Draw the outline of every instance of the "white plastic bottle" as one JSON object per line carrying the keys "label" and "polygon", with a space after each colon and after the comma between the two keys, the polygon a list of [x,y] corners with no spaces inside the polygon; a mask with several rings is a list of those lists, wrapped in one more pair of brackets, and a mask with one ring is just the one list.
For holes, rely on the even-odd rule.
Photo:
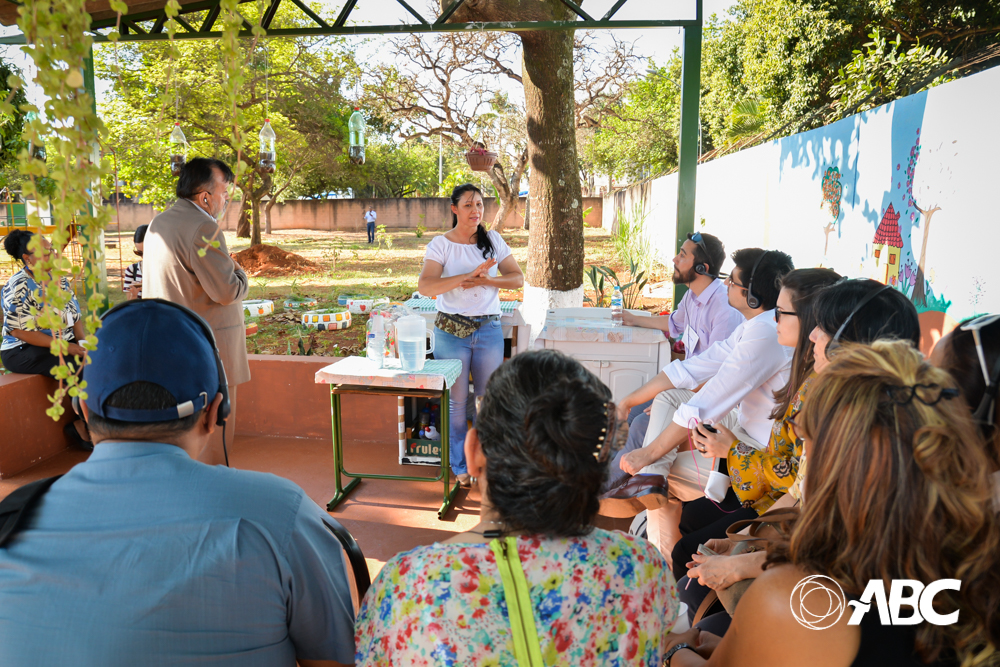
{"label": "white plastic bottle", "polygon": [[621,326],[623,323],[623,299],[621,291],[619,287],[615,285],[611,301],[611,318],[613,326]]}
{"label": "white plastic bottle", "polygon": [[371,328],[367,336],[366,354],[367,358],[375,363],[379,369],[383,367],[385,351],[385,341],[386,341],[383,316],[378,313],[373,313],[370,319]]}

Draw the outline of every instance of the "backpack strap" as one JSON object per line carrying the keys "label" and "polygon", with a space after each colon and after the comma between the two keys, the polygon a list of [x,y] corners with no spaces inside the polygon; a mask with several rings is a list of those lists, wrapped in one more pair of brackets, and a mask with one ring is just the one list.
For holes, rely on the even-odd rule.
{"label": "backpack strap", "polygon": [[53,483],[63,476],[59,475],[39,480],[25,485],[13,492],[0,502],[0,547],[4,547],[9,540],[23,525],[31,511]]}

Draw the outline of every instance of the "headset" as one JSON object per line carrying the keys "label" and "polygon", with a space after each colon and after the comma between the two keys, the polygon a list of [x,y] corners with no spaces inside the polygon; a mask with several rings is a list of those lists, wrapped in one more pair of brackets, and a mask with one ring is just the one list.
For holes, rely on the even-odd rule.
{"label": "headset", "polygon": [[[687,233],[687,238],[696,244],[702,251],[706,258],[710,258],[706,245],[700,232]],[[698,262],[694,265],[693,269],[697,275],[706,275],[713,278],[719,278],[718,272],[712,274],[709,270],[709,265],[705,262]]]}
{"label": "headset", "polygon": [[831,340],[830,343],[838,342],[845,329],[854,316],[872,300],[879,295],[887,291],[894,290],[891,286],[886,285],[875,289],[865,296],[852,311],[840,326]]}
{"label": "headset", "polygon": [[[101,317],[102,321],[112,313],[140,305],[144,302],[156,302],[176,309],[187,316],[196,323],[212,347],[217,369],[219,381],[217,392],[223,396],[218,409],[216,424],[222,428],[223,447],[227,468],[229,464],[225,433],[225,422],[231,412],[231,405],[226,374],[217,345],[213,330],[203,318],[190,309],[180,304],[157,298],[146,298],[148,299],[126,301],[105,312]],[[82,416],[79,397],[75,395],[72,399],[72,406],[77,415]],[[177,407],[179,411],[183,404]],[[206,402],[206,407],[210,402]]]}
{"label": "headset", "polygon": [[753,284],[755,273],[765,256],[772,251],[765,250],[754,264],[752,268],[749,280],[747,284],[747,294],[746,299],[748,307],[753,310],[759,308],[762,304],[761,299],[754,294],[753,289]]}

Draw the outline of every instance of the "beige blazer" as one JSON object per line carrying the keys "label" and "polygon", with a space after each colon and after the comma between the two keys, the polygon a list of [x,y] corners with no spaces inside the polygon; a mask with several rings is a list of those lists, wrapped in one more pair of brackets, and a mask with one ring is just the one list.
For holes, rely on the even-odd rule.
{"label": "beige blazer", "polygon": [[221,244],[220,249],[209,248],[205,257],[199,257],[197,251],[207,245],[204,239],[211,239],[219,228],[216,222],[204,211],[186,199],[180,199],[170,208],[152,219],[144,240],[143,273],[143,297],[160,298],[186,306],[204,318],[213,329],[229,385],[237,385],[249,381],[250,375],[246,349],[246,333],[242,302],[248,294],[249,285],[247,275],[230,257],[224,237],[220,231],[217,239]]}

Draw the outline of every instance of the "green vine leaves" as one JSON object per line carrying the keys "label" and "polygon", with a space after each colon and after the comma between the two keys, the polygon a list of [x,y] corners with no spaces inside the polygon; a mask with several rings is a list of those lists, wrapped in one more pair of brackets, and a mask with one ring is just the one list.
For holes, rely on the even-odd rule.
{"label": "green vine leaves", "polygon": [[[37,328],[52,330],[51,350],[60,360],[53,373],[59,383],[46,413],[56,421],[65,411],[63,401],[67,395],[87,398],[80,373],[88,357],[80,360],[69,355],[69,343],[61,333],[73,323],[65,321],[63,313],[73,296],[71,284],[83,285],[89,297],[83,310],[87,336],[80,344],[87,350],[96,349],[96,330],[101,326],[98,314],[106,301],[99,288],[103,261],[100,235],[110,219],[110,210],[97,197],[100,180],[107,170],[98,147],[105,129],[95,110],[93,97],[84,90],[84,72],[93,39],[87,34],[91,20],[83,0],[35,0],[20,6],[18,24],[28,43],[22,50],[33,60],[36,72],[34,81],[41,89],[45,98],[43,111],[31,103],[22,105],[23,112],[35,112],[24,128],[23,141],[47,145],[47,160],[38,159],[23,148],[19,154],[19,171],[27,177],[21,195],[37,202],[28,219],[28,226],[41,229],[43,223],[38,211],[52,210],[51,252],[45,254],[40,234],[34,236],[28,249],[42,259],[34,266],[34,276],[40,290],[38,311],[31,311]],[[70,241],[79,238],[83,265],[75,266],[70,255]],[[47,176],[57,184],[54,192],[48,196],[37,187],[38,180]],[[12,112],[10,101],[4,101],[0,109]],[[9,84],[23,86],[18,79]]]}

